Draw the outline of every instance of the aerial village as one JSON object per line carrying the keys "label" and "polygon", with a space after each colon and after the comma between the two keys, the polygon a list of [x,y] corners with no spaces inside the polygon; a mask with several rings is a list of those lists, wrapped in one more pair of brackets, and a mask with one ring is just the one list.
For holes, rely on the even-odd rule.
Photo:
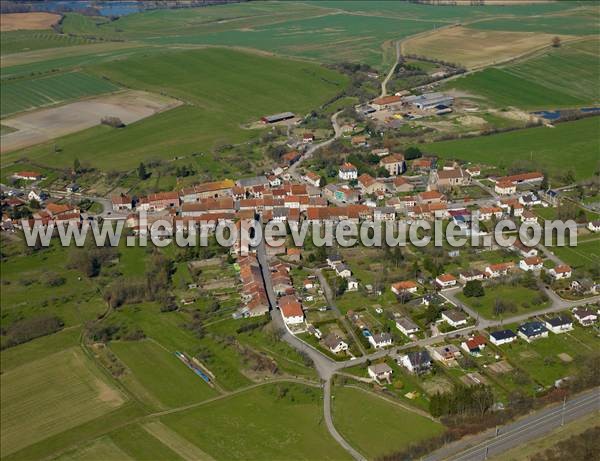
{"label": "aerial village", "polygon": [[[386,249],[389,259],[385,261],[358,244],[352,249],[295,247],[290,240],[278,247],[263,245],[242,255],[237,244],[229,252],[234,272],[237,306],[231,315],[237,319],[272,315],[286,332],[321,354],[348,367],[360,356],[369,356],[369,364],[362,378],[381,385],[391,385],[395,366],[417,376],[427,375],[434,363],[455,368],[465,357],[481,359],[498,376],[513,369],[500,350],[510,343],[544,341],[550,336],[572,331],[575,326],[598,331],[599,305],[586,299],[600,294],[600,283],[588,273],[574,270],[550,249],[542,245],[528,246],[518,238],[512,247],[505,249],[492,244],[482,248],[443,248],[434,255],[420,254],[414,248]],[[440,220],[453,223],[467,235],[471,221],[476,220],[486,235],[501,218],[520,223],[542,223],[542,210],[559,208],[564,192],[552,189],[542,171],[524,171],[499,175],[488,165],[445,161],[427,153],[392,151],[348,121],[337,128],[346,152],[332,178],[311,163],[319,142],[313,132],[305,131],[288,147],[276,166],[262,175],[208,182],[139,197],[121,193],[104,199],[106,209],[98,214],[83,211],[72,198],[82,195],[77,184],[70,185],[65,195],[56,198],[36,187],[43,174],[26,170],[13,175],[25,188],[7,191],[4,205],[12,210],[33,199],[42,205],[32,217],[30,225],[81,223],[86,220],[124,221],[130,235],[146,235],[156,220],[168,220],[165,235],[185,228],[190,222],[212,233],[220,222],[236,224],[245,219],[284,223],[313,223],[340,222]],[[442,116],[452,111],[453,97],[440,93],[429,93],[418,96],[385,96],[355,110],[381,124],[430,115]],[[262,125],[302,124],[292,112],[262,117]],[[208,285],[191,281],[181,296],[180,305],[194,303],[194,294]],[[490,380],[476,371],[466,371],[460,378],[467,385],[486,383]],[[584,236],[600,232],[600,221],[578,222],[578,233]],[[21,228],[22,222],[3,214],[2,231],[11,232]],[[369,171],[348,159],[354,151],[370,159]],[[403,396],[419,400],[419,392],[410,389]],[[415,270],[396,270],[409,259]],[[140,222],[139,211],[149,214],[145,227]],[[511,299],[503,298],[512,287],[517,287]],[[499,293],[486,300],[485,292]],[[389,272],[403,274],[394,280]]]}

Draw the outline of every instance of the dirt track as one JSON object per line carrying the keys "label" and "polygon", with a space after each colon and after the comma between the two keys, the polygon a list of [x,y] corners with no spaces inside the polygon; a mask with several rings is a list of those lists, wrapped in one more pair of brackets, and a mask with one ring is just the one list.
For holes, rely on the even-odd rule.
{"label": "dirt track", "polygon": [[23,30],[41,30],[48,29],[59,20],[61,16],[57,14],[38,12],[33,13],[13,13],[0,15],[0,31],[4,32],[8,31]]}
{"label": "dirt track", "polygon": [[140,91],[127,91],[76,102],[53,108],[44,109],[2,120],[2,124],[19,130],[2,136],[0,152],[5,153],[37,144],[98,125],[103,117],[119,117],[126,125],[155,114],[178,106],[182,102],[166,97]]}

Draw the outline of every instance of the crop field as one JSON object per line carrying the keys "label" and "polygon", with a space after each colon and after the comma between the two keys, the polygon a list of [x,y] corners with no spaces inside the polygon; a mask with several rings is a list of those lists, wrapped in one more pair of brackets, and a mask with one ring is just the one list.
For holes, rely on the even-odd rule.
{"label": "crop field", "polygon": [[513,32],[480,30],[464,27],[453,27],[443,29],[429,34],[407,39],[403,44],[405,53],[420,55],[460,64],[469,68],[475,68],[504,61],[539,48],[550,45],[553,35],[527,32]]}
{"label": "crop field", "polygon": [[338,387],[333,389],[333,416],[336,427],[342,436],[368,458],[372,459],[407,448],[411,443],[417,443],[421,440],[435,436],[443,432],[443,426],[422,416],[404,409],[375,396],[360,390],[346,387]]}
{"label": "crop field", "polygon": [[597,39],[564,45],[557,49],[550,49],[542,54],[504,67],[487,69],[449,82],[446,87],[465,91],[472,94],[484,97],[499,107],[514,106],[525,109],[537,109],[542,108],[551,109],[563,107],[571,108],[598,104],[600,100],[600,92],[597,83],[600,78],[600,70],[596,54],[600,43]]}
{"label": "crop field", "polygon": [[0,87],[1,95],[0,116],[3,117],[27,110],[60,103],[66,101],[115,91],[119,88],[107,80],[82,72],[72,72],[29,80],[4,81]]}
{"label": "crop field", "polygon": [[486,30],[523,31],[553,34],[578,35],[593,35],[597,34],[600,20],[600,10],[597,4],[593,5],[590,1],[587,8],[571,11],[567,11],[561,14],[541,16],[521,17],[517,20],[505,18],[492,19],[473,23],[471,26],[475,28]]}
{"label": "crop field", "polygon": [[124,401],[124,396],[104,381],[99,372],[78,348],[72,348],[23,365],[1,374],[2,389],[1,400],[1,441],[3,457],[20,449],[58,433],[103,415],[119,407]]}
{"label": "crop field", "polygon": [[[141,341],[133,341],[113,342],[110,347],[120,360],[124,362],[133,375],[135,386],[140,385],[165,407],[173,407],[201,401],[217,394],[203,380],[181,362],[173,353],[166,350],[159,344],[151,340],[143,340]],[[124,381],[127,383],[127,376]],[[130,384],[132,389],[134,384]]]}
{"label": "crop field", "polygon": [[31,30],[37,30],[48,29],[60,19],[60,15],[51,13],[39,12],[35,12],[31,13],[16,13],[2,14],[0,21],[0,31]]}
{"label": "crop field", "polygon": [[433,143],[423,146],[426,152],[434,153],[444,158],[459,159],[493,165],[505,168],[517,163],[529,165],[533,168],[546,170],[550,175],[559,176],[572,169],[577,179],[589,178],[598,167],[598,148],[595,136],[600,127],[600,118],[592,117],[586,119],[558,124],[555,128],[540,127],[515,131],[482,137]]}
{"label": "crop field", "polygon": [[[94,71],[126,86],[167,94],[185,101],[187,105],[155,116],[118,130],[102,126],[68,136],[57,141],[62,150],[58,157],[45,145],[4,155],[2,160],[6,162],[26,156],[42,163],[65,166],[72,165],[74,157],[100,168],[124,170],[136,167],[140,161],[183,156],[222,144],[238,143],[256,136],[256,131],[241,128],[242,124],[258,120],[262,115],[290,110],[302,115],[345,88],[347,79],[335,72],[310,63],[261,56],[225,49],[205,49],[196,51],[184,51],[133,57],[129,59],[96,67]],[[7,149],[8,138],[18,136],[18,132],[4,136],[3,148]]]}
{"label": "crop field", "polygon": [[11,32],[2,32],[0,35],[0,53],[2,56],[17,53],[61,47],[68,47],[85,44],[93,43],[94,41],[80,37],[75,37],[58,34],[52,31],[13,31]]}
{"label": "crop field", "polygon": [[162,417],[161,421],[187,441],[195,445],[212,457],[218,460],[274,459],[311,459],[317,452],[320,459],[346,460],[350,458],[329,434],[322,419],[321,394],[320,389],[297,384],[279,383],[264,386],[215,402],[209,403],[200,407]]}

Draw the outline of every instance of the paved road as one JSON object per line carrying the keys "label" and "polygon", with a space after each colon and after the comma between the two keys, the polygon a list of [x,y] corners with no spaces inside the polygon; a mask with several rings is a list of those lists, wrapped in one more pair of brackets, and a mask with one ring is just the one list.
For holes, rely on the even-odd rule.
{"label": "paved road", "polygon": [[510,449],[547,434],[565,423],[595,412],[600,412],[600,388],[595,388],[590,391],[581,394],[567,401],[564,406],[560,404],[537,411],[513,423],[500,427],[497,437],[495,429],[489,430],[482,434],[466,440],[460,440],[446,446],[426,457],[424,461],[482,461],[491,456],[500,455]]}
{"label": "paved road", "polygon": [[331,120],[332,125],[334,129],[334,136],[327,140],[320,143],[311,145],[307,150],[300,158],[299,160],[288,168],[287,173],[292,177],[301,183],[301,175],[297,171],[298,168],[303,161],[307,159],[311,158],[314,153],[321,148],[325,147],[330,144],[335,140],[339,138],[342,134],[341,129],[337,122],[337,118],[341,111],[339,111],[332,115]]}

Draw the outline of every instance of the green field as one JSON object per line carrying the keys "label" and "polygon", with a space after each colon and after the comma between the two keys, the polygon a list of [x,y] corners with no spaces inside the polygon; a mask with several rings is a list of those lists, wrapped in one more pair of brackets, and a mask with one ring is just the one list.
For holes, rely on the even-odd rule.
{"label": "green field", "polygon": [[149,403],[154,403],[157,399],[161,407],[174,407],[201,401],[217,394],[203,380],[187,367],[172,353],[164,349],[157,343],[150,340],[132,342],[112,342],[110,348],[131,372],[133,376],[125,376],[123,380],[130,390],[139,395],[150,394]]}
{"label": "green field", "polygon": [[574,11],[563,14],[557,15],[522,17],[517,20],[509,18],[500,18],[473,23],[471,27],[483,29],[510,31],[518,31],[537,32],[572,35],[596,35],[598,32],[600,16],[598,7],[591,2],[586,3],[591,6],[585,10]]}
{"label": "green field", "polygon": [[598,267],[600,259],[600,240],[596,239],[593,239],[588,241],[578,240],[577,247],[553,247],[552,250],[558,257],[575,269],[590,269],[594,267]]}
{"label": "green field", "polygon": [[481,137],[439,142],[421,146],[426,152],[436,154],[443,158],[458,159],[507,168],[515,164],[525,165],[536,170],[543,169],[553,176],[561,176],[571,169],[577,179],[590,178],[598,168],[598,149],[597,134],[600,127],[600,117],[593,117],[576,121],[557,124],[555,128],[540,127]]}
{"label": "green field", "polygon": [[27,80],[4,81],[0,87],[1,93],[0,115],[4,117],[8,115],[39,107],[52,105],[74,99],[115,91],[120,89],[110,82],[93,75],[81,72],[72,72],[63,74]]}
{"label": "green field", "polygon": [[[474,309],[483,317],[488,319],[513,316],[531,311],[539,310],[549,306],[547,301],[538,305],[533,305],[532,301],[535,297],[539,293],[535,290],[520,286],[502,285],[496,285],[489,287],[485,287],[485,296],[477,298],[467,298],[461,292],[457,296],[462,302]],[[507,311],[498,316],[494,314],[494,307],[497,300],[511,302],[517,308],[515,312],[511,312]],[[527,303],[528,308],[522,304]]]}
{"label": "green field", "polygon": [[499,107],[513,106],[525,109],[551,109],[563,107],[578,107],[598,104],[600,100],[600,92],[597,83],[600,79],[600,67],[598,63],[598,52],[600,43],[597,39],[565,45],[557,49],[551,49],[540,55],[500,68],[490,68],[455,80],[447,84],[447,88],[453,88],[484,97],[491,103]]}
{"label": "green field", "polygon": [[279,459],[293,460],[298,459],[313,459],[317,453],[320,460],[344,460],[350,458],[328,433],[322,415],[321,390],[298,384],[280,383],[260,387],[217,402],[213,402],[191,410],[161,417],[161,421],[186,440],[192,443],[217,460]]}
{"label": "green field", "polygon": [[84,44],[93,43],[93,41],[84,38],[61,35],[49,30],[45,31],[42,30],[32,31],[21,30],[23,31],[16,31],[2,32],[0,35],[0,54],[4,56],[8,54],[45,49],[80,45]]}
{"label": "green field", "polygon": [[71,348],[42,359],[24,364],[2,374],[0,379],[2,388],[1,401],[1,444],[3,457],[22,448],[103,415],[117,408],[123,404],[125,397],[117,390],[109,385],[95,367],[79,348]]}
{"label": "green field", "polygon": [[337,429],[346,440],[368,458],[372,459],[404,449],[409,445],[442,433],[444,428],[442,425],[417,414],[413,413],[373,395],[357,389],[343,387],[334,389],[333,396],[334,421]]}
{"label": "green field", "polygon": [[212,48],[194,51],[174,51],[133,57],[129,59],[97,66],[92,69],[97,75],[110,77],[113,81],[128,87],[162,93],[182,99],[188,104],[130,125],[124,129],[116,130],[100,126],[62,138],[52,143],[60,146],[63,152],[57,157],[47,144],[3,155],[2,162],[9,162],[25,157],[40,163],[61,167],[71,166],[75,157],[98,168],[124,170],[136,167],[144,159],[170,159],[177,155],[182,156],[212,148],[217,144],[231,144],[243,142],[256,136],[257,131],[241,128],[241,124],[257,121],[262,115],[290,110],[301,115],[323,103],[345,87],[347,79],[338,73],[310,63],[254,55],[231,50]]}

